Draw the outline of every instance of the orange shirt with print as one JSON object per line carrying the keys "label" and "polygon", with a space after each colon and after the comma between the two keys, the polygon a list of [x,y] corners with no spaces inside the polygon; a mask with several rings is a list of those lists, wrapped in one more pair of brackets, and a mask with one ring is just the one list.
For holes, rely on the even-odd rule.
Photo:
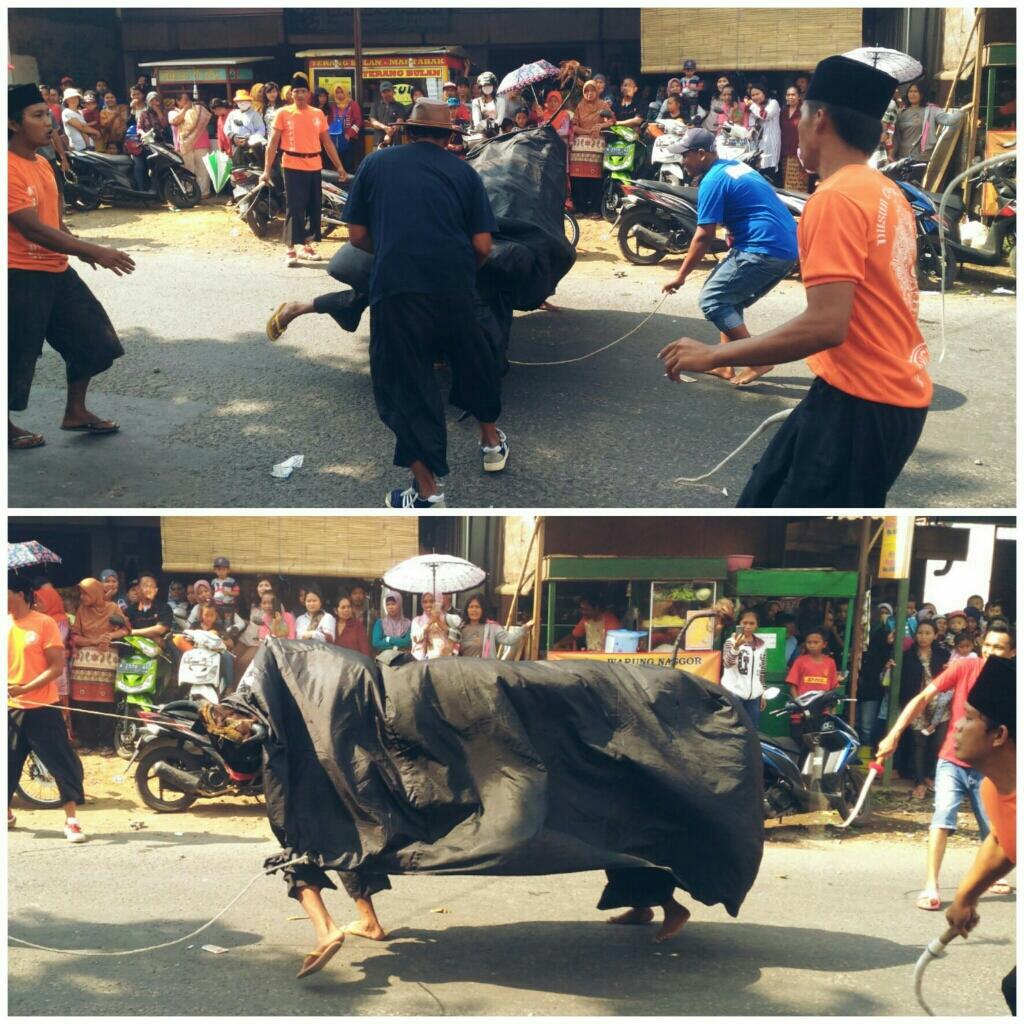
{"label": "orange shirt with print", "polygon": [[853,282],[856,287],[847,335],[842,344],[809,357],[806,362],[816,375],[840,390],[865,400],[910,408],[927,408],[932,399],[932,384],[926,369],[930,354],[917,325],[919,297],[916,273],[916,229],[913,211],[897,186],[877,171],[863,165],[847,165],[821,183],[808,201],[798,229],[802,281],[807,288],[837,282]]}
{"label": "orange shirt with print", "polygon": [[1016,796],[1015,791],[1009,794],[1001,794],[991,779],[986,777],[982,782],[980,788],[980,795],[993,831],[1005,855],[1012,863],[1016,864]]}
{"label": "orange shirt with print", "polygon": [[[53,619],[39,612],[30,611],[18,620],[8,614],[8,685],[20,686],[32,681],[47,669],[46,650],[55,647],[63,649],[64,644],[57,626]],[[59,698],[56,678],[20,698],[9,698],[9,704],[21,708],[31,708],[38,705],[58,704]]]}
{"label": "orange shirt with print", "polygon": [[[282,167],[293,170],[316,171],[322,169],[320,134],[327,130],[327,121],[323,112],[313,106],[308,106],[301,110],[293,104],[280,109],[275,116],[273,129],[281,131],[280,147],[283,153]],[[295,156],[296,153],[313,154],[305,156]]]}
{"label": "orange shirt with print", "polygon": [[54,172],[51,166],[42,156],[36,155],[31,159],[21,157],[8,150],[8,268],[60,273],[68,268],[68,256],[48,249],[30,241],[18,230],[10,219],[11,215],[25,209],[35,209],[41,222],[56,230],[60,230],[59,199]]}

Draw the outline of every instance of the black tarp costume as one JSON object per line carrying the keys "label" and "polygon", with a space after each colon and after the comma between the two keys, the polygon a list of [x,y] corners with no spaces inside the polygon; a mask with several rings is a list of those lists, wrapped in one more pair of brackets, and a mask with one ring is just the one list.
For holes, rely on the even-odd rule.
{"label": "black tarp costume", "polygon": [[738,703],[720,687],[684,672],[592,662],[515,662],[451,658],[384,668],[354,652],[308,641],[271,640],[256,656],[237,694],[225,702],[258,718],[268,729],[263,756],[268,817],[283,850],[267,867],[308,853],[313,864],[284,870],[293,897],[298,883],[333,888],[323,869],[339,870],[350,896],[366,896],[388,886],[388,873],[531,875],[606,869],[610,877],[600,907],[660,904],[678,886],[705,904],[722,903],[734,917],[757,876],[763,845],[761,754],[757,737],[747,726]]}

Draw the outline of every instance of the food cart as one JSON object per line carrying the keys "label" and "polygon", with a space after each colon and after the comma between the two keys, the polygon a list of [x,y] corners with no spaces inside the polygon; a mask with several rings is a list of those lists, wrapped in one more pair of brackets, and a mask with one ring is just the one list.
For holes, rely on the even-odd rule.
{"label": "food cart", "polygon": [[249,89],[255,82],[265,80],[256,75],[259,65],[273,64],[275,58],[268,56],[249,57],[195,58],[142,62],[137,66],[148,71],[162,100],[175,99],[182,90],[189,91],[192,96],[207,104],[215,98],[230,99],[238,89]]}
{"label": "food cart", "polygon": [[[379,82],[388,80],[395,86],[395,100],[407,106],[412,106],[412,88],[419,87],[432,99],[441,99],[443,83],[450,78],[468,75],[470,60],[465,51],[457,47],[409,47],[402,50],[383,48],[363,48],[361,69],[364,94],[358,98],[365,113],[371,104],[379,99]],[[296,53],[297,58],[307,61],[310,89],[326,88],[330,94],[339,83],[352,95],[355,72],[355,54],[352,48],[308,50]],[[367,140],[372,140],[372,134],[367,134]]]}
{"label": "food cart", "polygon": [[[727,577],[727,558],[686,558],[547,555],[543,564],[544,585],[543,644],[546,659],[554,660],[589,659],[648,665],[671,665],[672,647],[680,629],[696,612],[709,610],[722,594]],[[555,650],[556,644],[571,632],[578,620],[577,603],[583,593],[600,604],[616,608],[617,617],[632,635],[634,650]],[[720,652],[713,650],[713,635],[708,618],[698,620],[708,628],[689,628],[675,666],[716,682],[720,680]]]}
{"label": "food cart", "polygon": [[[726,592],[740,604],[749,605],[767,601],[778,601],[784,610],[795,614],[801,601],[808,598],[821,600],[826,611],[838,600],[847,600],[850,606],[846,621],[841,659],[837,667],[841,673],[848,669],[858,581],[857,572],[827,569],[743,569],[729,574]],[[761,718],[760,730],[770,735],[789,735],[789,723],[787,715],[773,716],[769,712],[781,708],[788,698],[788,690],[784,683],[786,671],[785,647],[786,633],[785,629],[763,628],[757,631],[769,644],[766,666],[767,685],[780,687],[781,692],[768,706]]]}

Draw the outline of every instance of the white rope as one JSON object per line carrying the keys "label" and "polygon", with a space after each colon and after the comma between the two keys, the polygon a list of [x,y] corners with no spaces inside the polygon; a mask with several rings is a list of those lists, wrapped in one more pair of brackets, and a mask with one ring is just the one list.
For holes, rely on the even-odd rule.
{"label": "white rope", "polygon": [[9,934],[9,940],[39,950],[73,956],[92,956],[111,957],[136,955],[176,945],[196,936],[211,926],[239,901],[260,878],[296,864],[308,863],[308,855],[303,856],[261,871],[251,879],[239,893],[220,911],[212,919],[186,935],[174,940],[136,949],[115,951],[95,950],[74,950],[54,948],[31,942]]}
{"label": "white rope", "polygon": [[791,414],[792,408],[775,413],[759,424],[755,429],[745,440],[709,471],[697,477],[676,477],[674,483],[698,483],[710,477],[716,473],[737,455],[770,426],[781,422]]}
{"label": "white rope", "polygon": [[[670,293],[665,293],[657,304],[652,312],[645,317],[638,325],[625,334],[605,345],[584,355],[563,360],[531,362],[509,360],[510,364],[516,366],[527,366],[546,367],[567,365],[581,362],[608,350],[616,345],[632,336],[653,319],[668,298]],[[693,383],[695,379],[679,374],[680,379],[688,383]]]}
{"label": "white rope", "polygon": [[[25,710],[29,708],[54,707],[63,710],[67,710],[74,714],[81,714],[137,722],[141,720],[136,716],[89,710],[76,707],[68,707],[58,704],[48,704],[17,698],[22,704],[15,704],[9,701],[9,710]],[[176,719],[158,712],[154,709],[144,708],[149,714],[164,721],[176,721]]]}
{"label": "white rope", "polygon": [[923,980],[925,970],[932,960],[945,956],[946,947],[958,933],[953,928],[949,928],[943,935],[933,940],[928,944],[916,963],[913,975],[915,996],[919,1004],[928,1016],[936,1015],[924,1000],[923,991]]}

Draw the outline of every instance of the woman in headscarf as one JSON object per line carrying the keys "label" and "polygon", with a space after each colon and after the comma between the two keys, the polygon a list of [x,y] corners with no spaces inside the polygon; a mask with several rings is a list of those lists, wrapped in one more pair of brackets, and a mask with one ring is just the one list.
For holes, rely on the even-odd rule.
{"label": "woman in headscarf", "polygon": [[[119,656],[112,643],[130,633],[131,629],[120,607],[108,598],[100,581],[93,578],[85,578],[79,584],[80,602],[70,633],[73,651],[70,674],[71,687],[79,694],[83,686],[89,691],[101,691],[104,703],[113,702],[113,688]],[[81,699],[90,702],[89,696]]]}
{"label": "woman in headscarf", "polygon": [[374,622],[371,641],[374,652],[379,653],[386,650],[408,650],[411,645],[411,620],[405,617],[400,598],[396,592],[388,591],[384,598],[385,615]]}
{"label": "woman in headscarf", "polygon": [[202,606],[213,603],[213,591],[211,583],[203,578],[194,582],[192,586],[194,596],[196,603],[191,610],[188,619],[189,628],[196,628],[201,612]]}
{"label": "woman in headscarf", "polygon": [[598,215],[601,194],[601,183],[606,142],[601,133],[603,127],[614,124],[614,115],[608,103],[600,99],[600,90],[597,82],[589,80],[583,85],[583,97],[576,106],[572,124],[572,137],[569,159],[569,171],[574,206],[577,213]]}
{"label": "woman in headscarf", "polygon": [[350,98],[346,89],[340,84],[334,88],[332,102],[329,108],[329,130],[331,138],[346,170],[351,174],[355,173],[357,146],[363,124],[363,117],[360,105]]}
{"label": "woman in headscarf", "polygon": [[[50,617],[57,625],[61,638],[67,647],[70,630],[70,624],[62,598],[49,582],[44,582],[35,592],[35,610]],[[69,685],[66,659],[64,667],[57,681],[58,695],[69,736],[73,739],[70,715]]]}

